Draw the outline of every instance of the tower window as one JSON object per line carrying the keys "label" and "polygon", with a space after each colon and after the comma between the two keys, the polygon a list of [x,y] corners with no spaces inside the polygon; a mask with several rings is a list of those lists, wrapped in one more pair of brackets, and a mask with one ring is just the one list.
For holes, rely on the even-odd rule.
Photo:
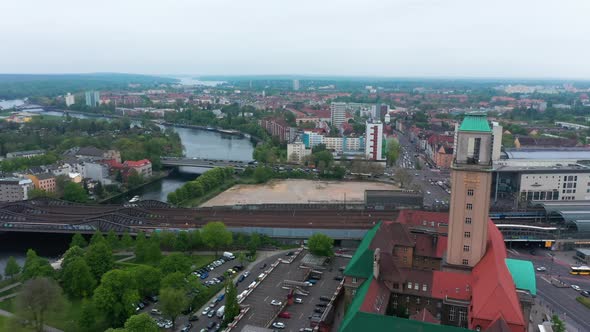
{"label": "tower window", "polygon": [[471,224],[472,222],[472,218],[470,217],[466,217],[465,219],[465,223],[467,224]]}
{"label": "tower window", "polygon": [[470,246],[466,245],[464,245],[463,250],[465,252],[469,252],[470,250]]}
{"label": "tower window", "polygon": [[474,190],[472,189],[468,189],[467,191],[467,195],[469,196],[473,196],[474,194]]}
{"label": "tower window", "polygon": [[468,259],[463,259],[462,262],[463,265],[468,265],[469,263]]}
{"label": "tower window", "polygon": [[471,203],[467,203],[466,205],[466,209],[468,210],[472,210],[473,209],[473,205]]}
{"label": "tower window", "polygon": [[464,237],[466,238],[470,238],[470,232],[464,232]]}
{"label": "tower window", "polygon": [[352,278],[352,283],[355,284],[357,283],[357,278],[355,277]]}
{"label": "tower window", "polygon": [[408,282],[407,287],[409,288],[407,289],[412,289],[412,282]]}

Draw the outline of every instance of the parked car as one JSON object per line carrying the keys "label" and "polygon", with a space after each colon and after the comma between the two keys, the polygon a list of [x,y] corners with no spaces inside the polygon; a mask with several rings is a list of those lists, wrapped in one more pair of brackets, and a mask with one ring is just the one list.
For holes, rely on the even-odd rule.
{"label": "parked car", "polygon": [[205,279],[210,275],[206,272],[200,276],[200,279]]}
{"label": "parked car", "polygon": [[290,251],[286,253],[286,256],[290,256],[294,255],[294,252],[292,251]]}
{"label": "parked car", "polygon": [[577,291],[581,291],[581,288],[577,285],[573,285],[572,283],[571,288]]}
{"label": "parked car", "polygon": [[303,303],[303,300],[300,298],[296,298],[295,297],[294,302],[299,304]]}
{"label": "parked car", "polygon": [[211,321],[207,324],[207,328],[210,329],[212,329],[216,324],[216,322],[212,321]]}
{"label": "parked car", "polygon": [[154,308],[151,310],[151,314],[154,315],[160,315],[163,313],[158,309]]}
{"label": "parked car", "polygon": [[282,304],[282,302],[273,299],[270,303],[272,305],[277,306],[281,306]]}
{"label": "parked car", "polygon": [[272,327],[280,329],[284,329],[285,328],[285,324],[281,322],[274,322],[272,325]]}
{"label": "parked car", "polygon": [[240,282],[242,282],[245,278],[243,274],[241,275],[240,275],[237,281]]}
{"label": "parked car", "polygon": [[211,309],[212,308],[206,307],[205,308],[202,312],[202,315],[207,315],[208,313]]}
{"label": "parked car", "polygon": [[320,303],[315,305],[318,307],[325,307],[328,305],[325,303]]}
{"label": "parked car", "polygon": [[316,313],[320,313],[320,314],[324,312],[324,309],[322,308],[315,308],[314,311]]}
{"label": "parked car", "polygon": [[282,312],[278,314],[278,317],[282,318],[289,319],[291,318],[291,314],[288,312]]}
{"label": "parked car", "polygon": [[191,330],[189,329],[193,326],[192,325],[191,323],[187,323],[181,330],[181,332],[187,332]]}
{"label": "parked car", "polygon": [[195,313],[196,314],[192,314],[189,318],[189,321],[198,321],[199,319],[198,315]]}
{"label": "parked car", "polygon": [[326,296],[320,296],[320,300],[322,301],[326,301],[328,302],[332,299]]}
{"label": "parked car", "polygon": [[581,293],[582,295],[586,297],[590,297],[590,292],[586,290],[583,290]]}
{"label": "parked car", "polygon": [[336,276],[332,279],[339,281],[342,281],[343,279],[343,277],[341,276]]}
{"label": "parked car", "polygon": [[540,267],[538,267],[535,269],[539,272],[545,272],[547,270],[546,267],[542,266]]}
{"label": "parked car", "polygon": [[250,274],[250,272],[249,271],[245,271],[243,274],[246,279]]}
{"label": "parked car", "polygon": [[215,314],[216,310],[211,310],[207,313],[207,317],[212,318]]}

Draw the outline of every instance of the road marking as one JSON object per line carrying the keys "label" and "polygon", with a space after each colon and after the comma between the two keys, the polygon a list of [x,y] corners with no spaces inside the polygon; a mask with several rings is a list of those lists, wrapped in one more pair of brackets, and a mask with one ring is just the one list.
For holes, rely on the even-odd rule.
{"label": "road marking", "polygon": [[269,297],[268,295],[263,301],[266,302]]}
{"label": "road marking", "polygon": [[551,281],[547,279],[543,276],[540,277],[540,278],[550,284],[551,284]]}

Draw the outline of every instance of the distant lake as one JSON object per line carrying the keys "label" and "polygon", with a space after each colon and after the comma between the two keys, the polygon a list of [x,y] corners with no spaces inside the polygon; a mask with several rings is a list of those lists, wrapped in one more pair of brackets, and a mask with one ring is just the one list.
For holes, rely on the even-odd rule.
{"label": "distant lake", "polygon": [[180,80],[180,84],[183,85],[199,85],[201,86],[214,87],[228,82],[223,81],[201,81],[197,79],[195,79],[191,77],[174,77]]}

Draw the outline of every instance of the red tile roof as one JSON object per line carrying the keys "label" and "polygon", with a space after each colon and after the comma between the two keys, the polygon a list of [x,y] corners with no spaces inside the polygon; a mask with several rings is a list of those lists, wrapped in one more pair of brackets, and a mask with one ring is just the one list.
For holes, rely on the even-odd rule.
{"label": "red tile roof", "polygon": [[454,299],[467,301],[471,298],[473,289],[472,288],[473,280],[472,275],[468,273],[464,273],[448,271],[433,271],[432,297],[440,299],[444,299],[447,297]]}
{"label": "red tile roof", "polygon": [[133,161],[128,160],[123,163],[123,164],[128,167],[141,167],[152,163],[150,161],[146,159],[141,159],[143,160]]}
{"label": "red tile roof", "polygon": [[368,290],[363,302],[360,308],[360,311],[373,313],[384,314],[388,305],[389,301],[390,292],[385,286],[382,282],[380,282],[374,278],[372,278],[371,283]]}
{"label": "red tile roof", "polygon": [[440,212],[432,212],[416,210],[402,210],[398,216],[396,221],[410,226],[425,228],[436,230],[440,233],[446,233],[448,228],[448,220],[449,216],[448,213]]}
{"label": "red tile roof", "polygon": [[415,314],[410,316],[410,319],[420,321],[427,322],[435,324],[440,324],[440,321],[433,316],[431,312],[424,308],[422,310]]}

